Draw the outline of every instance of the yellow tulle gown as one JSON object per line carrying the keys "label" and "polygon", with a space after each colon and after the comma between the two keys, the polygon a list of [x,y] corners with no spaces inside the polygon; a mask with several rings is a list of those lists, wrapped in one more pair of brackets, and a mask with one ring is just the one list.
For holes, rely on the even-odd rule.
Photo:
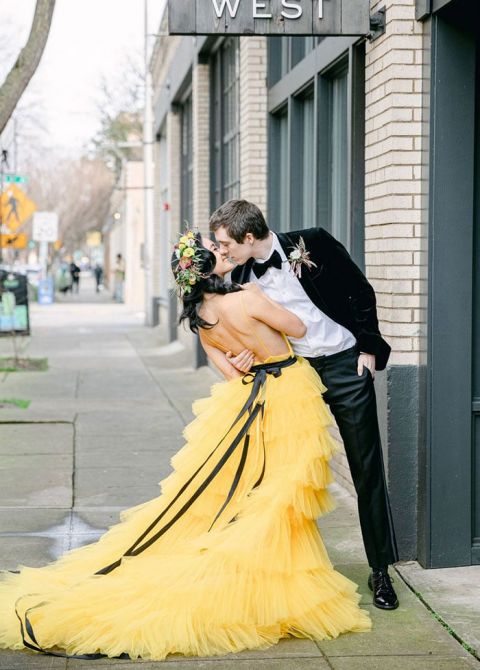
{"label": "yellow tulle gown", "polygon": [[[263,649],[288,636],[316,639],[334,638],[345,632],[366,632],[372,628],[368,612],[359,607],[358,586],[333,568],[314,519],[335,508],[335,502],[327,486],[333,479],[328,460],[339,447],[328,431],[331,419],[321,395],[325,388],[309,363],[301,358],[278,370],[214,384],[210,396],[194,402],[194,420],[184,429],[185,445],[172,457],[172,473],[160,482],[162,495],[121,512],[120,522],[110,527],[97,542],[72,550],[40,569],[19,565],[20,573],[0,572],[0,648],[41,650],[71,655],[100,655],[161,660],[170,654],[210,656],[250,649]],[[284,364],[290,355],[267,358],[268,365]],[[247,403],[243,416],[234,423]]]}

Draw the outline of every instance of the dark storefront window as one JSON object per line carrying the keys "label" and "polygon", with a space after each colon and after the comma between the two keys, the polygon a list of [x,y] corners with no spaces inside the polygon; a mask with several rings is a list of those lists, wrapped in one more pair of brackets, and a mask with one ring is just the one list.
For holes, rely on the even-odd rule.
{"label": "dark storefront window", "polygon": [[182,106],[181,127],[181,211],[182,227],[193,224],[193,130],[192,107],[192,98],[190,94],[186,99]]}
{"label": "dark storefront window", "polygon": [[225,40],[214,55],[212,62],[212,118],[211,147],[213,168],[212,175],[212,209],[216,208],[223,202],[231,198],[238,197],[240,184],[239,153],[240,132],[239,119],[239,39],[233,37]]}
{"label": "dark storefront window", "polygon": [[299,37],[295,36],[289,37],[277,37],[269,37],[268,47],[269,61],[270,65],[269,72],[269,84],[272,85],[276,83],[307,56],[325,38],[315,36]]}
{"label": "dark storefront window", "polygon": [[[274,220],[271,225],[277,230],[282,231],[288,231],[289,189],[289,139],[288,135],[289,129],[289,121],[288,109],[286,106],[273,117],[271,131],[274,135],[272,150],[270,157],[269,173],[274,177],[276,182],[274,188],[277,195],[277,199],[272,210],[272,216]],[[278,169],[273,170],[273,164],[277,165]]]}
{"label": "dark storefront window", "polygon": [[331,159],[330,164],[331,186],[330,190],[331,230],[333,235],[345,245],[349,247],[348,212],[347,206],[348,180],[348,167],[347,162],[348,158],[347,125],[347,71],[345,70],[330,80],[329,111],[329,121],[330,153]]}
{"label": "dark storefront window", "polygon": [[301,148],[302,152],[301,161],[301,182],[302,188],[301,217],[296,225],[304,228],[313,226],[315,221],[314,202],[315,204],[315,148],[314,144],[315,130],[315,108],[313,90],[310,94],[304,97],[301,103]]}
{"label": "dark storefront window", "polygon": [[270,38],[269,82],[278,74],[278,61],[271,61],[272,55],[282,49],[288,52],[291,66],[293,57],[315,48],[315,57],[305,61],[302,67],[291,71],[269,86],[269,209],[272,227],[284,230],[321,226],[327,229],[349,249],[359,265],[363,266],[364,206],[364,45],[353,45],[347,51],[339,45],[337,53],[327,45],[315,38],[289,38]]}

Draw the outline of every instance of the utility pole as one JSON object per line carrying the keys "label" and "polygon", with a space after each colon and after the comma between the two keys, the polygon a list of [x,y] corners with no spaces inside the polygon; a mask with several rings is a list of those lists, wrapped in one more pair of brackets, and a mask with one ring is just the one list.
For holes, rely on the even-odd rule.
{"label": "utility pole", "polygon": [[149,65],[149,53],[148,0],[144,0],[144,58],[145,78],[144,101],[143,140],[144,184],[144,229],[145,235],[144,250],[145,283],[146,325],[153,325],[153,290],[154,280],[153,273],[155,265],[153,261],[154,249],[154,172],[153,139],[152,90],[152,77]]}
{"label": "utility pole", "polygon": [[0,264],[4,263],[3,262],[3,254],[2,243],[3,227],[4,223],[3,218],[3,206],[1,200],[3,196],[4,188],[4,176],[5,166],[9,167],[8,166],[8,153],[6,149],[1,149],[0,164]]}

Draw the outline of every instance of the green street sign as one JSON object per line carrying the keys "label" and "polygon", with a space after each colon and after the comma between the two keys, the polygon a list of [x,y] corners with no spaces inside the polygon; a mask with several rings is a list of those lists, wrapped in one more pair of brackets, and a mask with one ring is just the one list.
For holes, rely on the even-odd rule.
{"label": "green street sign", "polygon": [[18,175],[10,174],[6,174],[8,175],[4,175],[3,179],[4,183],[13,183],[17,184],[22,183],[26,183],[27,179],[27,177]]}

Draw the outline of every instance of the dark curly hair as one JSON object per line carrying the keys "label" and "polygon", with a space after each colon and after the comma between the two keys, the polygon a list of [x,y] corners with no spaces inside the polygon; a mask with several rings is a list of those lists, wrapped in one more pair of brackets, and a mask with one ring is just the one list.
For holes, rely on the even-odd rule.
{"label": "dark curly hair", "polygon": [[[205,293],[222,295],[243,290],[241,285],[234,283],[226,283],[222,277],[213,273],[216,263],[216,256],[209,250],[203,246],[200,233],[196,233],[195,240],[197,250],[195,256],[198,263],[198,269],[204,277],[200,278],[192,288],[190,292],[185,294],[181,297],[183,304],[182,312],[179,318],[179,324],[188,319],[189,327],[193,333],[198,334],[198,328],[209,329],[213,328],[216,324],[211,324],[200,317],[198,313],[198,309],[202,302]],[[179,260],[174,252],[171,259],[171,267],[175,278],[178,268]]]}

